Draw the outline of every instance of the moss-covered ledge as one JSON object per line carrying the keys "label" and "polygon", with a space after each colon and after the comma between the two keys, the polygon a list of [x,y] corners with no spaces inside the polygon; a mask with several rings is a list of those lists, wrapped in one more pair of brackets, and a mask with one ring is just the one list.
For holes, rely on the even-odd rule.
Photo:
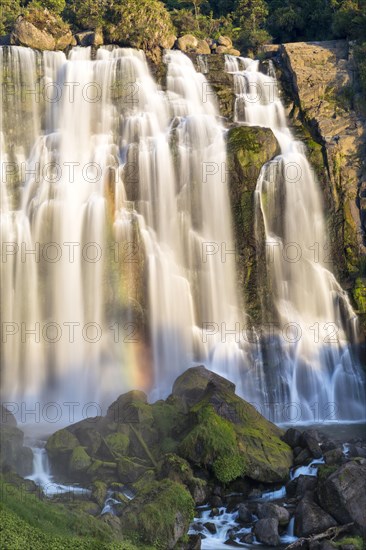
{"label": "moss-covered ledge", "polygon": [[237,254],[237,267],[239,290],[245,301],[247,313],[251,316],[252,321],[257,324],[261,323],[261,311],[267,311],[266,321],[272,321],[269,318],[271,305],[267,301],[269,282],[266,277],[266,262],[265,258],[263,226],[261,216],[258,220],[257,229],[260,233],[256,235],[255,193],[257,182],[262,166],[280,152],[279,145],[271,129],[259,127],[237,126],[230,129],[227,134],[227,156],[229,180],[229,189],[232,211]]}

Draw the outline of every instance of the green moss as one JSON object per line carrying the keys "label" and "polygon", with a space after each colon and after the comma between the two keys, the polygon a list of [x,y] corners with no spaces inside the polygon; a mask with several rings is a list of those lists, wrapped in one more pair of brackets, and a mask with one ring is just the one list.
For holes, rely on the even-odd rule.
{"label": "green moss", "polygon": [[245,474],[245,456],[240,451],[234,427],[229,421],[219,416],[211,405],[205,405],[196,409],[197,419],[197,424],[181,443],[180,448],[182,455],[194,462],[206,466],[212,467],[216,477],[221,483],[227,483],[240,476]]}
{"label": "green moss", "polygon": [[80,445],[78,439],[70,432],[66,429],[62,429],[54,433],[47,441],[46,447],[47,451],[50,455],[57,455],[65,453],[70,452],[76,447]]}
{"label": "green moss", "polygon": [[90,466],[92,462],[91,458],[82,446],[78,446],[73,449],[71,456],[69,465],[70,471],[74,473],[81,472],[87,470]]}
{"label": "green moss", "polygon": [[365,541],[359,536],[355,536],[353,537],[345,537],[333,543],[336,547],[341,547],[346,545],[350,545],[354,546],[356,550],[364,550],[365,548]]}
{"label": "green moss", "polygon": [[332,474],[340,467],[336,465],[326,466],[328,465],[320,465],[318,469],[318,478],[320,482],[324,481],[326,479]]}
{"label": "green moss", "polygon": [[213,470],[218,480],[223,483],[228,483],[233,480],[237,478],[245,475],[246,467],[246,460],[243,454],[237,452],[231,455],[222,456],[215,460],[213,466]]}
{"label": "green moss", "polygon": [[129,444],[129,437],[123,433],[118,432],[107,435],[105,438],[105,442],[113,455],[124,455],[127,451]]}
{"label": "green moss", "polygon": [[357,306],[357,308],[359,313],[366,313],[366,278],[357,278],[355,282],[355,285],[353,291],[353,297]]}
{"label": "green moss", "polygon": [[178,524],[181,525],[182,535],[186,533],[188,526],[194,515],[194,503],[192,497],[182,484],[168,480],[164,480],[159,482],[155,481],[145,485],[144,489],[130,503],[125,509],[121,520],[124,531],[131,535],[138,536],[141,541],[151,544],[156,548],[163,549],[170,548],[172,543],[176,537],[176,528]]}

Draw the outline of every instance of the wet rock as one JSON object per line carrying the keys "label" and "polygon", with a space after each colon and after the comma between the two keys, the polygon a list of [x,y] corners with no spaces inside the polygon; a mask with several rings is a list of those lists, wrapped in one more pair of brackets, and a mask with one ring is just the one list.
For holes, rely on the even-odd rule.
{"label": "wet rock", "polygon": [[188,535],[188,541],[186,546],[186,550],[201,550],[201,536],[198,534],[190,534],[192,535]]}
{"label": "wet rock", "polygon": [[295,512],[295,535],[301,537],[307,537],[311,535],[321,533],[325,531],[329,528],[338,525],[334,518],[316,504],[311,498],[304,497],[297,506]]}
{"label": "wet rock", "polygon": [[136,423],[142,421],[142,414],[143,410],[136,406],[136,404],[147,404],[147,397],[145,393],[141,391],[134,390],[120,396],[108,408],[106,417],[116,423]]}
{"label": "wet rock", "polygon": [[214,523],[210,522],[206,522],[205,524],[204,522],[204,527],[212,534],[216,534],[217,531],[216,526]]}
{"label": "wet rock", "polygon": [[294,460],[294,464],[298,466],[298,465],[309,464],[307,463],[311,462],[312,458],[311,452],[307,449],[302,449],[300,453],[296,456]]}
{"label": "wet rock", "polygon": [[180,376],[176,380],[173,385],[172,391],[172,395],[176,396],[182,399],[185,404],[190,407],[199,402],[205,393],[209,383],[217,390],[223,389],[233,393],[235,392],[235,385],[231,382],[207,369],[203,366],[199,366],[197,367],[193,367],[187,370]]}
{"label": "wet rock", "polygon": [[11,468],[15,470],[19,475],[24,476],[31,474],[33,461],[33,454],[30,448],[26,447],[23,447],[24,435],[22,431],[14,425],[14,420],[8,414],[5,419],[7,422],[0,425],[0,463],[1,469]]}
{"label": "wet rock", "polygon": [[301,498],[308,492],[312,492],[316,489],[318,481],[316,477],[312,476],[301,475],[286,484],[286,492],[289,497],[294,497]]}
{"label": "wet rock", "polygon": [[317,493],[320,505],[339,522],[343,524],[347,523],[354,522],[361,534],[366,535],[366,517],[365,513],[366,507],[366,464],[359,464],[354,460],[343,465],[330,475],[323,480],[319,485]]}
{"label": "wet rock", "polygon": [[274,518],[278,520],[278,524],[281,526],[287,525],[290,520],[290,515],[287,509],[281,506],[271,503],[258,503],[256,510],[256,514],[260,520],[261,519]]}
{"label": "wet rock", "polygon": [[286,432],[282,438],[291,448],[295,449],[296,447],[300,447],[301,436],[301,432],[298,430],[294,428],[289,428]]}
{"label": "wet rock", "polygon": [[240,522],[246,524],[251,523],[252,519],[252,515],[245,504],[241,503],[238,508],[238,518]]}
{"label": "wet rock", "polygon": [[252,533],[248,533],[244,535],[239,539],[240,541],[241,542],[245,544],[252,544],[254,540],[254,537]]}
{"label": "wet rock", "polygon": [[211,506],[216,507],[221,507],[223,506],[223,502],[221,498],[221,497],[213,495],[210,499],[210,502]]}
{"label": "wet rock", "polygon": [[319,442],[314,431],[310,432],[311,431],[306,431],[302,433],[301,440],[302,444],[308,449],[310,453],[314,458],[318,459],[322,457],[322,451],[320,447]]}
{"label": "wet rock", "polygon": [[337,465],[337,464],[341,465],[341,464],[344,460],[344,456],[342,450],[338,448],[335,449],[331,450],[330,450],[324,453],[324,460],[327,465]]}
{"label": "wet rock", "polygon": [[259,519],[256,523],[254,527],[254,534],[258,541],[269,546],[280,546],[280,538],[278,532],[278,520],[274,518],[270,518],[268,519]]}

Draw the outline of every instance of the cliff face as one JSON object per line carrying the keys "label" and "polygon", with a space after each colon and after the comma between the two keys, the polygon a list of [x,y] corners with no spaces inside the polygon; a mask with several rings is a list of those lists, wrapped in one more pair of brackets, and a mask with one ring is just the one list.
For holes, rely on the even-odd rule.
{"label": "cliff face", "polygon": [[[366,307],[365,239],[366,219],[366,165],[365,160],[366,140],[365,121],[362,115],[362,99],[358,93],[357,70],[349,43],[340,40],[314,43],[299,43],[283,44],[276,50],[268,52],[277,62],[287,94],[288,112],[293,125],[311,136],[312,140],[309,144],[310,158],[318,174],[324,197],[329,228],[330,244],[335,262],[335,270],[343,285],[351,291],[356,307],[365,321]],[[320,144],[323,160],[316,152],[316,144]]]}

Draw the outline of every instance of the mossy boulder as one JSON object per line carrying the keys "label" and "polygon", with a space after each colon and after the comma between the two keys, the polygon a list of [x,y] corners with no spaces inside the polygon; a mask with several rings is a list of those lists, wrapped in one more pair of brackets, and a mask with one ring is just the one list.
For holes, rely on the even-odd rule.
{"label": "mossy boulder", "polygon": [[207,369],[202,364],[201,366],[193,367],[187,370],[177,378],[173,385],[172,391],[172,395],[181,399],[182,403],[188,408],[198,403],[206,391],[208,384],[217,389],[225,389],[233,393],[235,392],[235,385],[231,382]]}
{"label": "mossy boulder", "polygon": [[125,508],[121,518],[122,530],[127,534],[138,535],[141,541],[152,545],[158,549],[171,549],[175,547],[179,540],[186,535],[190,522],[193,518],[194,512],[194,503],[192,497],[184,486],[178,483],[167,479],[159,482],[155,481],[146,486]]}
{"label": "mossy boulder", "polygon": [[92,461],[90,457],[83,447],[79,445],[73,449],[71,455],[69,463],[69,470],[72,475],[81,473],[85,472],[91,465]]}
{"label": "mossy boulder", "polygon": [[147,405],[147,395],[143,392],[134,390],[118,397],[110,406],[107,411],[107,418],[117,423],[135,423],[144,420],[143,413],[150,410],[142,405]]}
{"label": "mossy boulder", "polygon": [[123,433],[117,432],[116,433],[112,433],[105,437],[105,442],[113,455],[118,456],[126,454],[129,446],[129,436]]}
{"label": "mossy boulder", "polygon": [[68,467],[70,458],[73,451],[76,447],[80,446],[80,443],[74,434],[73,434],[67,429],[61,429],[50,436],[46,443],[46,449],[52,465],[56,472],[64,475],[68,475],[69,471]]}
{"label": "mossy boulder", "polygon": [[237,253],[236,258],[237,264],[238,282],[243,294],[247,309],[247,313],[251,316],[252,321],[258,325],[263,324],[262,311],[266,312],[265,323],[275,321],[272,302],[270,298],[271,294],[270,281],[267,277],[264,225],[258,210],[256,191],[257,181],[263,165],[280,153],[279,145],[272,131],[267,128],[239,126],[229,130],[227,134],[227,170],[229,177],[229,187],[230,199],[233,216],[235,240]]}
{"label": "mossy boulder", "polygon": [[[210,381],[199,402],[191,408],[191,428],[180,444],[178,452],[191,463],[209,468],[220,482],[227,483],[239,477],[246,476],[254,480],[265,482],[281,482],[287,480],[292,462],[292,452],[289,446],[280,439],[282,432],[278,428],[263,417],[249,404],[236,395],[231,388],[219,387]],[[198,372],[190,368],[196,378]],[[214,380],[217,375],[210,373]],[[220,376],[217,384],[221,385]]]}
{"label": "mossy boulder", "polygon": [[20,475],[25,476],[32,473],[33,454],[31,449],[23,446],[24,436],[23,432],[13,424],[12,418],[6,417],[11,419],[5,424],[0,424],[0,464],[1,468],[6,466],[12,468]]}
{"label": "mossy boulder", "polygon": [[17,18],[10,38],[11,44],[29,47],[39,50],[63,50],[70,46],[73,37],[68,24],[63,21],[60,16],[50,12],[46,9],[42,9],[35,5],[30,7],[25,13]]}
{"label": "mossy boulder", "polygon": [[121,482],[125,484],[132,484],[142,477],[146,471],[147,466],[142,464],[136,457],[129,458],[123,457],[118,461],[117,465],[117,469],[118,477]]}

